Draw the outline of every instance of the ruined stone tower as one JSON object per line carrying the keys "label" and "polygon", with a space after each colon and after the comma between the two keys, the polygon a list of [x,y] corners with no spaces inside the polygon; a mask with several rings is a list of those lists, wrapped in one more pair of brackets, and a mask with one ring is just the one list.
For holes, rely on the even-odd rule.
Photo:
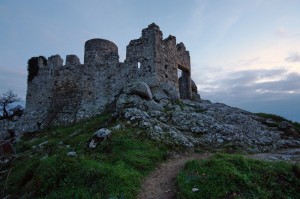
{"label": "ruined stone tower", "polygon": [[[199,98],[196,86],[191,79],[191,75],[190,56],[183,43],[176,44],[176,39],[173,35],[163,39],[162,33],[157,25],[153,23],[143,30],[140,38],[131,41],[127,47],[126,58],[123,63],[119,62],[118,48],[113,42],[102,39],[92,39],[85,42],[84,61],[82,65],[76,55],[67,55],[65,65],[63,65],[63,59],[58,55],[51,56],[47,60],[41,57],[33,57],[28,62],[29,73],[25,113],[22,119],[23,124],[30,121],[32,130],[51,125],[69,124],[99,114],[105,110],[107,105],[111,104],[122,91],[123,88],[130,83],[137,82],[145,82],[153,90],[159,90],[162,86],[172,88],[177,91],[177,97],[183,99],[190,99]],[[182,77],[178,78],[178,70],[181,70]]]}

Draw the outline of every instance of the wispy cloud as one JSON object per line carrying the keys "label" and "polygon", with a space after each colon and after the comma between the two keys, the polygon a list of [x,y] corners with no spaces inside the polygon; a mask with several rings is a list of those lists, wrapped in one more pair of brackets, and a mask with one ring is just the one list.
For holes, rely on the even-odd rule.
{"label": "wispy cloud", "polygon": [[234,62],[234,67],[247,67],[251,66],[255,64],[257,64],[261,61],[261,57],[252,57],[254,58],[246,59],[242,59],[238,60],[235,64]]}
{"label": "wispy cloud", "polygon": [[281,37],[288,37],[290,34],[287,29],[284,28],[284,27],[280,27],[275,30],[275,34]]}
{"label": "wispy cloud", "polygon": [[287,62],[300,62],[300,54],[297,52],[293,52],[295,53],[290,53],[289,56],[284,60]]}

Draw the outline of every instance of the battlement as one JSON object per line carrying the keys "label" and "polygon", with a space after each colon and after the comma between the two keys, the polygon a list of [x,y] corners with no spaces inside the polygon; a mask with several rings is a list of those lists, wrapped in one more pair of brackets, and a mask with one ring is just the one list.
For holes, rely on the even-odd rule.
{"label": "battlement", "polygon": [[54,56],[50,56],[48,59],[48,65],[49,69],[57,69],[62,67],[63,65],[63,59],[59,56],[61,55],[52,55]]}
{"label": "battlement", "polygon": [[65,63],[66,66],[73,65],[81,65],[79,58],[75,55],[67,55],[66,58],[66,65]]}
{"label": "battlement", "polygon": [[[63,59],[58,55],[50,56],[47,60],[43,56],[32,58],[28,61],[29,72],[27,93],[25,114],[28,119],[37,122],[36,127],[40,128],[48,125],[65,124],[69,124],[76,121],[91,117],[104,111],[106,106],[114,101],[116,98],[129,83],[138,82],[144,82],[150,86],[154,93],[164,87],[172,88],[179,93],[177,98],[190,99],[197,97],[197,89],[191,79],[190,55],[183,43],[176,44],[176,37],[171,35],[163,40],[163,35],[159,27],[154,23],[142,30],[141,38],[130,41],[126,49],[126,58],[123,64],[119,62],[118,47],[113,42],[103,39],[93,39],[86,41],[84,48],[84,63],[81,64],[79,58],[75,55],[67,55],[65,65],[63,65]],[[182,70],[182,76],[178,78],[178,70]]]}

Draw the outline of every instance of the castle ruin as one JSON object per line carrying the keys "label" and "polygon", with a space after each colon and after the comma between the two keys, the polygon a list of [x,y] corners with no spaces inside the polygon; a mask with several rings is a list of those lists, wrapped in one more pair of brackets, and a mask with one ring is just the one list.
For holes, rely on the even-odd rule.
{"label": "castle ruin", "polygon": [[[47,60],[43,57],[33,57],[28,62],[28,83],[25,113],[21,119],[25,123],[31,121],[31,130],[42,128],[51,125],[69,124],[102,113],[116,98],[122,91],[125,86],[133,82],[144,82],[149,85],[150,89],[154,92],[163,85],[167,85],[174,88],[177,92],[177,97],[183,99],[200,99],[195,83],[191,79],[191,73],[190,56],[183,43],[176,44],[176,39],[173,35],[163,39],[162,33],[157,25],[153,23],[143,30],[140,38],[131,41],[127,47],[125,62],[119,62],[118,48],[113,42],[102,39],[92,39],[85,42],[84,61],[81,65],[79,58],[75,55],[67,55],[65,65],[63,65],[63,59],[58,55],[51,56]],[[181,77],[178,77],[178,70],[181,70]]]}

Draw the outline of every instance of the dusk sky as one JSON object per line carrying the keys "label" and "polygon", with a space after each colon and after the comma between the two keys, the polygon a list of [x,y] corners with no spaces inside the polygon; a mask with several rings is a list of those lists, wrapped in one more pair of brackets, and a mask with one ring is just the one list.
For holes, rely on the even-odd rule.
{"label": "dusk sky", "polygon": [[83,64],[84,42],[93,38],[100,38],[107,39],[115,43],[119,48],[120,62],[125,61],[126,47],[130,40],[140,38],[141,30],[153,22],[159,26],[163,33],[164,38],[171,34],[176,36],[178,43],[183,42],[191,54],[192,79],[196,82],[201,98],[245,109],[254,112],[265,112],[277,114],[295,121],[300,122],[300,0],[151,0],[24,0],[0,0],[0,94],[11,89],[25,100],[27,81],[27,62],[30,57],[42,55],[46,57],[58,54],[65,60],[65,56],[69,54],[76,54]]}

